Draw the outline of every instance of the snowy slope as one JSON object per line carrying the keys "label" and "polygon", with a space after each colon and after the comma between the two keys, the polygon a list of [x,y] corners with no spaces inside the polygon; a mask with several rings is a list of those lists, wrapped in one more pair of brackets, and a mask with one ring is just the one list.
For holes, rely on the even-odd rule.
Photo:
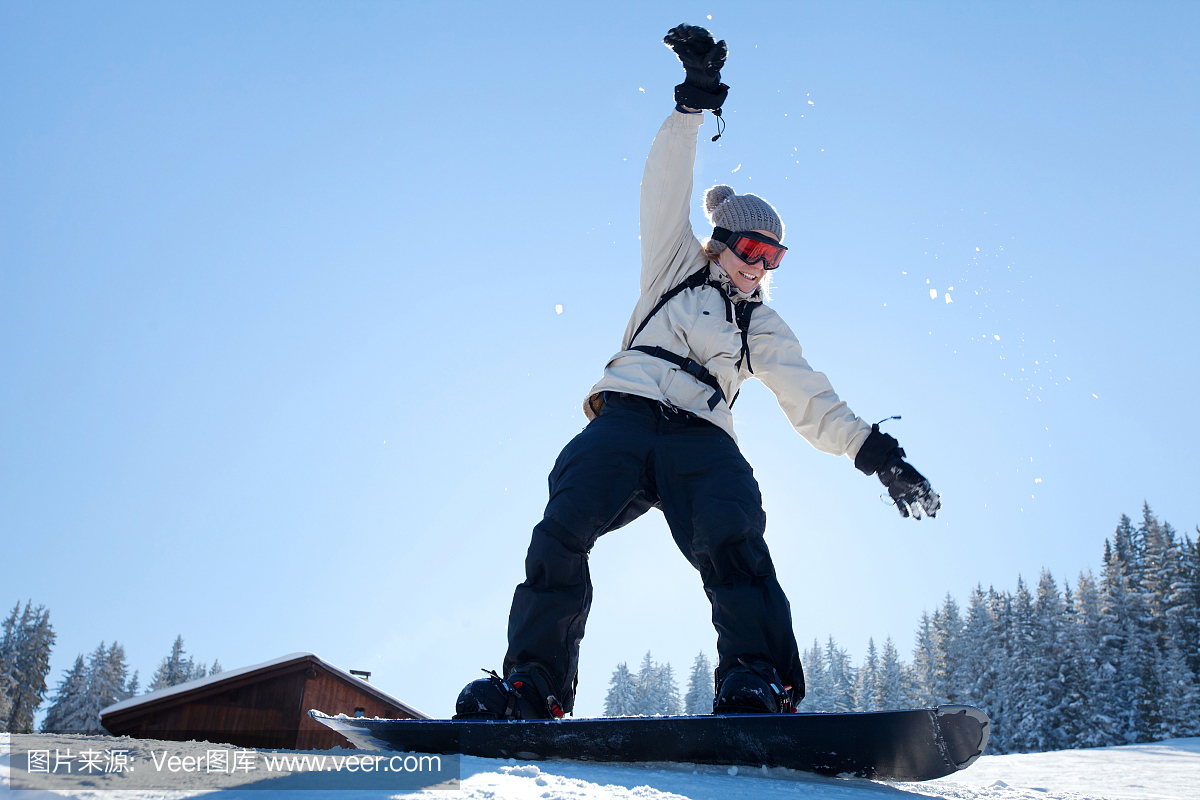
{"label": "snowy slope", "polygon": [[[780,800],[798,798],[813,800],[908,800],[916,796],[960,800],[1183,800],[1196,797],[1200,778],[1200,738],[1103,749],[1022,755],[985,756],[969,769],[951,777],[919,784],[890,784],[858,780],[829,779],[783,769],[742,769],[733,774],[727,768],[654,764],[613,766],[573,762],[524,762],[470,758],[462,759],[462,793],[430,792],[403,796],[426,796],[431,800],[460,797],[482,800],[575,800],[579,798],[658,800],[685,798],[692,800]],[[91,791],[62,794],[30,791],[8,792],[8,736],[0,740],[0,797],[7,795],[17,800],[44,800],[64,796],[105,798]],[[96,748],[146,746],[152,743],[108,737],[61,737]],[[296,793],[229,788],[222,791],[226,797],[262,800]],[[121,800],[195,796],[211,792],[120,792]],[[395,792],[361,790],[336,792],[337,800],[382,800]],[[46,746],[52,737],[18,737],[17,746]],[[174,749],[191,748],[199,755],[211,744],[164,742]],[[304,791],[303,797],[315,799],[326,792]]]}

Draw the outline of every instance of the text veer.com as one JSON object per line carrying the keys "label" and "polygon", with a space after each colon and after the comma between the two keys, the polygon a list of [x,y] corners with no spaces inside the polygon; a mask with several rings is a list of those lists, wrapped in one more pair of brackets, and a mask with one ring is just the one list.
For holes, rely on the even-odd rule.
{"label": "text veer.com", "polygon": [[[310,755],[272,755],[260,754],[267,772],[341,771],[354,772],[358,771],[367,772],[389,771],[396,772],[442,772],[441,756],[402,756],[362,755],[340,756]],[[151,756],[157,770],[161,772],[164,768],[171,772],[198,772],[204,769],[204,759],[196,757],[169,756],[164,749],[160,756],[152,751]]]}

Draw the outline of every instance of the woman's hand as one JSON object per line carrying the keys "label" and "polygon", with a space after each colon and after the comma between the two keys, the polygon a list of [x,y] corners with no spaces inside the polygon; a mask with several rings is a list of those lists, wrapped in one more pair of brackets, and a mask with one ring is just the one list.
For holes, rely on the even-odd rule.
{"label": "woman's hand", "polygon": [[908,463],[899,457],[895,457],[891,462],[879,471],[878,476],[903,517],[911,517],[918,520],[922,518],[922,512],[929,517],[933,518],[941,507],[940,495],[935,492],[928,481]]}
{"label": "woman's hand", "polygon": [[874,424],[870,434],[861,447],[855,459],[855,467],[868,475],[877,475],[903,517],[912,517],[919,520],[923,514],[932,518],[942,506],[940,496],[932,488],[929,481],[904,460],[905,454],[895,438],[880,431],[879,424]]}
{"label": "woman's hand", "polygon": [[685,81],[676,87],[675,98],[677,103],[689,108],[719,110],[726,99],[729,87],[720,82],[720,71],[727,59],[727,47],[724,40],[715,41],[707,29],[697,26],[682,24],[670,30],[664,38],[664,43],[673,50],[683,65],[686,73]]}

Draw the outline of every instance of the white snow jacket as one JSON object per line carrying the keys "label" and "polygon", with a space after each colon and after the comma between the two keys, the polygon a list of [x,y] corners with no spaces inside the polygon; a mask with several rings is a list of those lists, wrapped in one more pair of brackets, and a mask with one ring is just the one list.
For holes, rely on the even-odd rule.
{"label": "white snow jacket", "polygon": [[[641,189],[641,267],[640,297],[625,332],[621,349],[607,364],[602,379],[590,390],[583,413],[592,420],[602,407],[602,391],[622,392],[647,397],[691,412],[725,430],[736,441],[730,404],[744,380],[753,375],[771,389],[794,428],[819,451],[854,458],[872,429],[840,400],[825,375],[814,371],[804,359],[798,339],[774,310],[765,305],[755,307],[748,330],[749,362],[739,365],[743,340],[736,322],[728,322],[726,304],[718,289],[706,285],[682,291],[657,312],[632,343],[630,339],[663,294],[708,264],[711,278],[721,283],[732,302],[762,299],[760,286],[751,296],[737,291],[719,265],[707,258],[690,225],[690,207],[698,131],[704,116],[675,111],[664,122],[654,141],[646,163]],[[702,364],[719,381],[725,398],[709,410],[713,389],[670,362],[629,348],[635,345],[658,346]]]}

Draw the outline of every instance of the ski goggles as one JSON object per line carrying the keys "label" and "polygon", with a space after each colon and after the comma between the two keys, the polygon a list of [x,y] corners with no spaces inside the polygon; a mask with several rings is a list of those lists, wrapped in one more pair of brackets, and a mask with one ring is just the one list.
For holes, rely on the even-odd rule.
{"label": "ski goggles", "polygon": [[775,240],[752,232],[734,232],[722,227],[715,227],[711,238],[726,245],[734,254],[748,265],[761,263],[764,269],[771,270],[778,267],[787,249]]}

